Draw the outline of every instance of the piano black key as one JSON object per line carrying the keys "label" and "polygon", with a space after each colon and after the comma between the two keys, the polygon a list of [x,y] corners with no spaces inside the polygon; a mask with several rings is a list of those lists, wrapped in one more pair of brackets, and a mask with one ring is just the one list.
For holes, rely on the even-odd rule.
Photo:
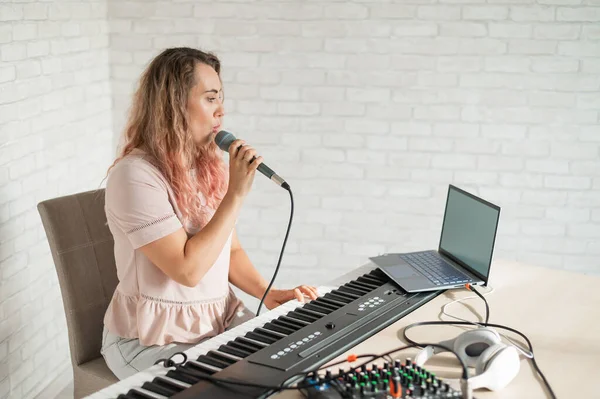
{"label": "piano black key", "polygon": [[222,370],[222,368],[213,366],[205,363],[192,360],[188,360],[182,367],[195,369],[207,374],[211,375]]}
{"label": "piano black key", "polygon": [[198,368],[196,368],[192,367],[192,363],[193,362],[189,361],[184,364],[184,365],[176,367],[176,370],[192,378],[196,378],[196,382],[202,381],[207,379],[204,377],[209,377],[213,374],[209,374]]}
{"label": "piano black key", "polygon": [[245,336],[251,339],[268,344],[271,344],[277,342],[277,339],[266,335],[257,333],[253,331],[249,332],[245,335]]}
{"label": "piano black key", "polygon": [[283,315],[278,318],[278,319],[294,324],[300,325],[304,327],[310,325],[311,323],[307,321],[288,317],[287,315]]}
{"label": "piano black key", "polygon": [[324,315],[326,315],[334,311],[330,309],[317,304],[310,303],[303,306],[303,309],[314,311]]}
{"label": "piano black key", "polygon": [[153,382],[145,382],[142,386],[142,388],[155,393],[168,397],[172,396],[176,393],[179,392],[160,385]]}
{"label": "piano black key", "polygon": [[271,319],[271,323],[290,329],[295,332],[296,331],[302,328],[294,324],[292,324],[288,322],[277,319],[273,319],[272,321]]}
{"label": "piano black key", "polygon": [[349,287],[351,287],[361,291],[365,294],[367,294],[371,292],[373,290],[369,288],[358,282],[352,281],[353,282],[348,282],[346,285]]}
{"label": "piano black key", "polygon": [[381,286],[376,280],[371,279],[367,277],[361,276],[355,281],[359,282],[364,285],[369,287],[373,290]]}
{"label": "piano black key", "polygon": [[332,299],[330,295],[329,297],[327,293],[323,296],[316,299],[329,304],[330,304],[333,306],[337,306],[337,308],[340,308],[346,305],[347,304],[346,302],[342,302],[338,300]]}
{"label": "piano black key", "polygon": [[153,382],[157,384],[170,389],[177,392],[180,392],[188,388],[188,387],[184,385],[190,385],[188,384],[183,385],[183,382],[179,383],[179,384],[169,379],[162,376],[157,376],[159,377],[154,378]]}
{"label": "piano black key", "polygon": [[226,353],[221,352],[217,350],[210,350],[207,354],[207,355],[215,357],[229,363],[230,364],[237,363],[235,362],[239,361],[243,358],[236,356]]}
{"label": "piano black key", "polygon": [[231,364],[208,355],[200,355],[197,359],[197,361],[206,364],[222,369],[226,368]]}
{"label": "piano black key", "polygon": [[240,349],[244,351],[249,352],[248,355],[249,355],[258,351],[256,348],[247,345],[234,340],[230,341],[226,344],[232,347]]}
{"label": "piano black key", "polygon": [[305,304],[303,307],[295,309],[297,310],[304,314],[316,316],[315,317],[321,318],[327,315],[326,313],[318,312],[318,311],[307,308]]}
{"label": "piano black key", "polygon": [[149,395],[143,392],[139,391],[134,388],[127,392],[127,399],[156,399],[156,397],[154,396]]}
{"label": "piano black key", "polygon": [[318,299],[311,302],[310,305],[317,306],[324,309],[328,309],[331,313],[332,312],[336,310],[341,306],[334,305],[328,302],[323,300],[323,298],[318,298]]}
{"label": "piano black key", "polygon": [[230,354],[244,358],[250,355],[252,352],[229,346],[226,344],[219,346],[218,350],[222,352]]}
{"label": "piano black key", "polygon": [[359,290],[355,289],[356,288],[349,287],[346,285],[342,285],[337,289],[338,293],[342,293],[355,299],[357,299],[365,295],[364,293]]}
{"label": "piano black key", "polygon": [[263,327],[268,329],[288,335],[289,335],[295,332],[294,330],[275,324],[271,322],[267,322]]}
{"label": "piano black key", "polygon": [[330,298],[339,302],[343,302],[344,304],[345,305],[354,301],[354,299],[352,298],[347,297],[337,291],[333,291],[324,295],[324,298]]}
{"label": "piano black key", "polygon": [[313,311],[309,311],[299,308],[298,308],[294,311],[301,315],[311,319],[313,322],[318,320],[323,316],[316,315],[311,312]]}
{"label": "piano black key", "polygon": [[259,341],[255,341],[246,337],[241,336],[234,339],[236,340],[234,341],[239,342],[248,345],[254,348],[258,351],[270,345],[268,345]]}
{"label": "piano black key", "polygon": [[307,315],[300,314],[295,310],[288,313],[287,316],[292,318],[302,320],[311,323],[315,321],[316,320],[315,318],[306,316]]}
{"label": "piano black key", "polygon": [[279,339],[287,337],[287,335],[282,333],[277,332],[267,328],[262,327],[258,327],[253,330],[255,331],[259,331],[265,333],[265,334]]}
{"label": "piano black key", "polygon": [[378,280],[382,282],[382,285],[387,282],[390,281],[389,277],[384,273],[378,269],[374,269],[367,274],[367,275]]}
{"label": "piano black key", "polygon": [[199,378],[190,376],[189,374],[183,373],[181,371],[173,370],[169,370],[166,375],[166,376],[174,379],[180,381],[190,384],[194,384],[198,382],[200,380]]}

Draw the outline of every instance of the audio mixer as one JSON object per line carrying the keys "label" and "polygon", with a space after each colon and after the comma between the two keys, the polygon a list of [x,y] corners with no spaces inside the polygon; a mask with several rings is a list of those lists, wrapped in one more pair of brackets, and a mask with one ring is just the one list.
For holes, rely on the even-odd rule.
{"label": "audio mixer", "polygon": [[400,398],[404,399],[415,398],[439,399],[444,398],[462,398],[461,393],[455,390],[447,383],[428,370],[413,363],[408,357],[403,364],[397,359],[393,363],[387,362],[380,366],[374,363],[371,367],[364,365],[357,369],[346,369],[340,368],[337,375],[333,375],[331,369],[327,369],[326,373],[321,375],[313,373],[309,374],[298,385],[310,386],[301,390],[310,399],[364,398],[383,399]]}

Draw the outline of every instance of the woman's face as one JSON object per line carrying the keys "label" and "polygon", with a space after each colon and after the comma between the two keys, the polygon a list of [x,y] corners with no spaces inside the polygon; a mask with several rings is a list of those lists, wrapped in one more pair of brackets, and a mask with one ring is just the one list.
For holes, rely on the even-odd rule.
{"label": "woman's face", "polygon": [[202,63],[198,63],[195,68],[195,85],[191,90],[189,94],[187,109],[190,129],[194,141],[198,146],[205,147],[209,146],[214,140],[215,136],[221,129],[221,123],[224,115],[223,100],[223,93],[221,83],[219,76],[212,67]]}

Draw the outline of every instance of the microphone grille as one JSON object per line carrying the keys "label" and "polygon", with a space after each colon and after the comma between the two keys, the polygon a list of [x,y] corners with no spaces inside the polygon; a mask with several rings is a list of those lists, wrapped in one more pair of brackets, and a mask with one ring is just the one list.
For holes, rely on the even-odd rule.
{"label": "microphone grille", "polygon": [[227,131],[223,130],[220,130],[215,137],[215,141],[219,148],[224,151],[227,152],[232,142],[236,140],[235,136],[231,133]]}

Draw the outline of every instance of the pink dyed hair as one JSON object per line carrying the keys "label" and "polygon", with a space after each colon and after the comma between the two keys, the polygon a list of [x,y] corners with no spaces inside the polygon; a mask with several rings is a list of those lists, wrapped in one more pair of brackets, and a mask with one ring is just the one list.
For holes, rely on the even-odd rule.
{"label": "pink dyed hair", "polygon": [[[124,133],[124,144],[116,159],[108,171],[135,148],[143,148],[145,152],[152,156],[155,165],[170,184],[183,217],[198,226],[204,226],[211,216],[211,212],[201,205],[200,193],[205,197],[207,207],[216,210],[227,190],[227,171],[214,141],[208,147],[199,148],[188,131],[187,106],[189,93],[195,84],[194,71],[197,64],[202,63],[211,67],[220,75],[220,60],[213,54],[190,48],[182,47],[167,49],[154,58],[142,75],[132,103]],[[195,175],[190,174],[192,169],[196,171]]]}

